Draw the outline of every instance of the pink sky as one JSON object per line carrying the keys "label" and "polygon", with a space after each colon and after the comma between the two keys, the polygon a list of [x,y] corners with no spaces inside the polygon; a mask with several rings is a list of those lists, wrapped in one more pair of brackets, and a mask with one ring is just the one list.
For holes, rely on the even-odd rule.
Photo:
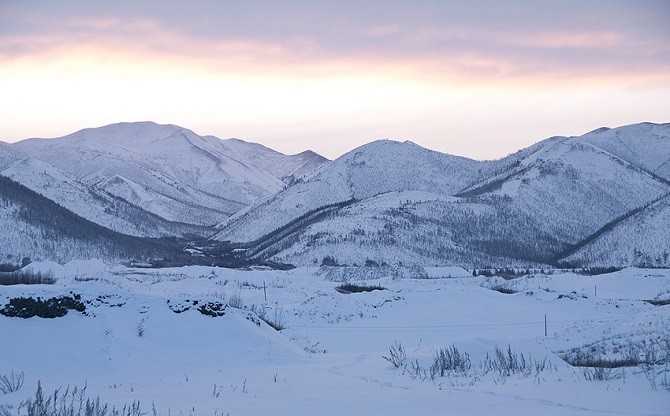
{"label": "pink sky", "polygon": [[430,149],[482,159],[500,157],[551,135],[577,135],[602,126],[610,127],[645,121],[670,122],[670,1],[569,1],[565,2],[485,1],[455,2],[446,1],[290,2],[236,1],[91,2],[82,0],[42,1],[0,3],[0,140],[11,142],[31,137],[56,137],[84,128],[119,122],[148,120],[181,125],[198,133],[255,141],[289,154],[310,148],[332,159],[365,142],[383,138],[413,141]]}

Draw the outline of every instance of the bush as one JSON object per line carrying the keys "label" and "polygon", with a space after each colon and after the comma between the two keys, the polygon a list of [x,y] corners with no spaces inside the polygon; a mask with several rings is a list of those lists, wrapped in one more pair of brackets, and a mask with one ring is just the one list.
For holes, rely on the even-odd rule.
{"label": "bush", "polygon": [[[546,357],[541,361],[534,360],[530,355],[526,356],[512,351],[511,346],[505,351],[496,346],[493,358],[487,353],[485,360],[472,363],[467,352],[461,352],[454,345],[438,350],[433,357],[433,362],[428,371],[419,364],[418,360],[412,362],[410,368],[405,367],[403,374],[408,373],[413,378],[429,379],[434,381],[438,377],[471,377],[470,386],[484,376],[493,372],[498,373],[495,382],[503,382],[508,377],[515,375],[526,378],[532,375],[540,383],[540,373],[547,371],[555,371],[555,367]],[[391,357],[383,357],[397,368],[402,365],[407,357],[400,344],[396,343],[391,349]]]}
{"label": "bush", "polygon": [[321,264],[321,266],[337,266],[339,265],[336,259],[332,256],[325,256],[322,261]]}
{"label": "bush", "polygon": [[625,367],[636,367],[644,374],[653,390],[657,390],[659,384],[665,389],[670,391],[670,338],[652,338],[633,343],[629,341],[627,345],[619,349],[619,354],[611,356],[603,356],[604,350],[594,345],[573,349],[562,354],[561,358],[567,363],[573,366],[580,367],[581,376],[586,380],[607,380],[625,377]]}
{"label": "bush", "polygon": [[0,263],[0,272],[13,272],[20,269],[22,267],[21,266],[17,264],[8,263],[4,262],[6,263]]}
{"label": "bush", "polygon": [[[55,390],[54,393],[45,398],[40,382],[38,382],[38,387],[34,397],[22,403],[17,410],[16,416],[141,416],[147,414],[141,412],[139,401],[135,401],[130,405],[125,405],[121,408],[111,407],[107,404],[101,404],[98,396],[94,399],[85,397],[86,387],[80,389],[76,387],[72,389],[66,388],[65,392],[61,392],[61,388]],[[3,415],[11,416],[12,414],[8,410],[4,410]]]}
{"label": "bush", "polygon": [[614,273],[623,269],[620,267],[609,266],[611,267],[590,267],[579,269],[578,273],[582,275],[592,276],[596,275]]}
{"label": "bush", "polygon": [[55,280],[52,273],[44,273],[39,272],[35,273],[29,270],[30,271],[20,271],[4,272],[0,271],[0,285],[6,285],[4,286],[23,284],[29,285],[38,284],[54,284]]}
{"label": "bush", "polygon": [[243,301],[239,292],[238,292],[229,296],[228,301],[227,299],[228,306],[239,309],[242,309],[244,305]]}
{"label": "bush", "polygon": [[567,363],[573,366],[580,367],[608,368],[635,367],[641,365],[663,365],[670,362],[670,339],[644,339],[637,342],[628,341],[628,343],[618,347],[618,354],[606,355],[607,351],[603,347],[596,344],[588,345],[578,348],[574,348],[560,354],[561,358]]}
{"label": "bush", "polygon": [[6,394],[14,392],[19,390],[23,386],[24,380],[24,373],[22,372],[16,375],[13,371],[8,375],[0,375],[0,393]]}
{"label": "bush", "polygon": [[507,294],[513,294],[518,293],[517,291],[509,287],[501,285],[496,285],[492,287],[489,289],[496,291],[500,293]]}
{"label": "bush", "polygon": [[392,364],[394,368],[398,368],[402,366],[406,360],[407,356],[405,349],[402,347],[401,343],[396,341],[393,346],[390,347],[390,352],[389,356],[381,356],[386,360]]}
{"label": "bush", "polygon": [[136,329],[137,327],[137,332],[139,337],[143,337],[144,333],[146,332],[146,328],[145,325],[146,319],[144,318],[138,322]]}
{"label": "bush", "polygon": [[465,374],[471,369],[471,362],[468,353],[461,353],[452,343],[451,347],[441,349],[434,354],[434,361],[430,369],[431,379],[438,375],[442,377],[449,373],[458,373]]}
{"label": "bush", "polygon": [[534,373],[537,376],[540,372],[553,370],[553,367],[546,357],[543,361],[536,361],[529,354],[527,358],[523,353],[513,352],[509,344],[507,351],[503,351],[496,344],[494,358],[490,358],[488,354],[483,364],[486,371],[494,371],[498,372],[501,378],[509,377],[514,374],[518,374],[527,377]]}
{"label": "bush", "polygon": [[345,283],[336,287],[336,291],[337,290],[344,293],[351,293],[370,292],[376,290],[385,290],[385,288],[379,285],[372,286],[360,285],[349,283]]}
{"label": "bush", "polygon": [[226,305],[219,302],[207,302],[202,304],[198,307],[198,311],[202,314],[207,316],[216,317],[224,316],[225,314]]}
{"label": "bush", "polygon": [[583,378],[588,381],[602,381],[607,380],[618,379],[623,377],[623,368],[616,371],[612,368],[608,367],[582,367],[580,372]]}
{"label": "bush", "polygon": [[280,331],[286,328],[284,315],[283,308],[275,306],[273,313],[273,317],[268,317],[268,310],[267,306],[263,305],[259,307],[256,305],[252,305],[250,310],[258,316],[258,318],[262,320],[272,328],[276,330],[276,331]]}
{"label": "bush", "polygon": [[28,318],[36,316],[44,318],[53,318],[65,316],[69,310],[75,310],[80,312],[84,312],[86,308],[84,304],[80,301],[81,296],[73,293],[72,297],[64,296],[42,300],[38,297],[36,300],[32,298],[14,298],[2,309],[0,309],[0,314],[9,317],[13,317]]}

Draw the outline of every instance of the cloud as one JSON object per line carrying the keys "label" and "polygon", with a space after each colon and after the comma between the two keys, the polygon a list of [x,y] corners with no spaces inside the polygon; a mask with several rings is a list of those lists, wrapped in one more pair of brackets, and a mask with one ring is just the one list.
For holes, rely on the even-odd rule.
{"label": "cloud", "polygon": [[[602,124],[615,125],[644,120],[663,121],[670,95],[669,1],[581,1],[542,2],[510,1],[386,0],[322,2],[289,0],[280,2],[207,0],[146,2],[137,1],[93,2],[86,0],[35,0],[28,2],[0,2],[0,112],[10,121],[3,126],[5,137],[15,139],[41,133],[32,129],[59,125],[58,135],[84,127],[138,119],[173,123],[226,137],[234,135],[276,146],[269,138],[304,141],[290,151],[302,151],[315,136],[325,138],[328,145],[352,148],[351,142],[339,142],[342,137],[354,138],[359,142],[385,137],[437,143],[445,137],[475,138],[478,147],[492,136],[499,137],[501,123],[514,127],[504,134],[536,140],[543,137],[536,126],[545,125],[551,135],[578,118],[581,124],[565,133],[576,134]],[[502,146],[507,151],[516,150],[516,146]],[[468,154],[481,154],[479,147]],[[338,156],[334,149],[327,156]]]}
{"label": "cloud", "polygon": [[175,1],[152,3],[121,1],[99,4],[78,0],[66,0],[55,5],[51,2],[18,2],[2,6],[6,17],[0,21],[0,54],[5,60],[36,56],[64,55],[83,49],[142,60],[167,59],[186,65],[190,62],[219,71],[263,72],[267,69],[304,72],[356,70],[362,67],[414,72],[471,81],[538,77],[562,79],[569,77],[593,78],[604,73],[611,75],[618,71],[625,78],[645,78],[668,70],[670,63],[669,29],[662,16],[670,16],[670,6],[665,2],[597,2],[540,3],[475,1],[467,3],[444,1],[388,1],[322,3],[294,1],[277,3],[257,1],[233,2],[197,1],[186,4]]}

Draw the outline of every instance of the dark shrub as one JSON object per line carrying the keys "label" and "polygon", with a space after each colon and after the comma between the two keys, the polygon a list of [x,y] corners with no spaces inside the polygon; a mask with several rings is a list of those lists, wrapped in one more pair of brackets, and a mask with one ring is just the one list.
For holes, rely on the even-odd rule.
{"label": "dark shrub", "polygon": [[341,292],[355,293],[364,292],[370,292],[376,290],[385,290],[385,288],[379,285],[370,286],[353,284],[351,283],[344,283],[335,289]]}
{"label": "dark shrub", "polygon": [[36,316],[44,318],[53,318],[65,316],[69,310],[75,310],[79,312],[84,312],[86,308],[84,304],[80,301],[81,296],[73,293],[72,297],[64,296],[43,300],[38,297],[37,299],[29,298],[14,298],[2,309],[0,309],[0,314],[9,317],[13,317],[28,318]]}
{"label": "dark shrub", "polygon": [[204,315],[214,317],[225,316],[225,310],[227,306],[219,302],[207,302],[200,305],[198,311]]}

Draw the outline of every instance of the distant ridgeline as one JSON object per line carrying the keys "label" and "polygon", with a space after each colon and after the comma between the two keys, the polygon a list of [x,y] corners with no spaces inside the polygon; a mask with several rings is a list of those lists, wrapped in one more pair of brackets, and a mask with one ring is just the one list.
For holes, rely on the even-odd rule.
{"label": "distant ridgeline", "polygon": [[310,151],[289,157],[257,144],[201,136],[177,126],[148,123],[121,123],[50,140],[33,139],[0,147],[0,263],[17,266],[23,258],[65,261],[76,258],[95,258],[155,266],[201,264],[240,267],[259,265],[274,267],[336,265],[359,266],[383,265],[404,267],[457,265],[469,268],[670,266],[670,124],[644,123],[612,129],[599,129],[579,137],[552,137],[497,161],[480,161],[434,152],[410,142],[378,141],[359,147],[331,162]]}

